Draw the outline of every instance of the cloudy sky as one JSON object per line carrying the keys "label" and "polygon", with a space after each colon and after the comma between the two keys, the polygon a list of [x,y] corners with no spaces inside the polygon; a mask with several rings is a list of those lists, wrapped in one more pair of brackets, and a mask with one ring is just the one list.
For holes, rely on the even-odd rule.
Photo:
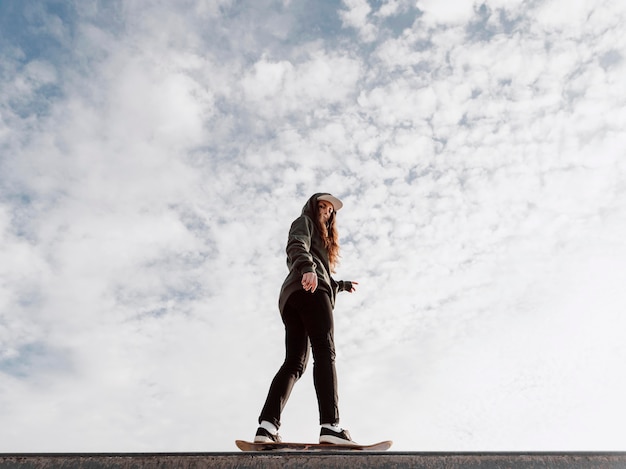
{"label": "cloudy sky", "polygon": [[[359,291],[339,296],[335,312],[342,423],[360,443],[393,438],[396,451],[550,450],[625,450],[626,268],[626,4],[620,0],[186,0],[0,0],[0,452],[89,451],[232,451],[234,438],[252,439],[269,383],[283,358],[283,331],[277,308],[278,290],[286,273],[284,249],[288,227],[312,192],[332,192],[346,203],[339,217],[343,259],[335,278],[359,281]],[[319,432],[310,368],[293,392],[280,429],[285,440],[316,441]]]}

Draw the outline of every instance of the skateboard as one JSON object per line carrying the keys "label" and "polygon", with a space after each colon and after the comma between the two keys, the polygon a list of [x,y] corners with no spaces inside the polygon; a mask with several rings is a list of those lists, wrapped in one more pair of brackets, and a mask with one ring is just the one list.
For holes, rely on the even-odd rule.
{"label": "skateboard", "polygon": [[387,451],[392,445],[392,441],[384,441],[368,445],[329,444],[284,442],[274,443],[257,443],[240,440],[235,440],[236,445],[240,450],[248,452],[249,451]]}

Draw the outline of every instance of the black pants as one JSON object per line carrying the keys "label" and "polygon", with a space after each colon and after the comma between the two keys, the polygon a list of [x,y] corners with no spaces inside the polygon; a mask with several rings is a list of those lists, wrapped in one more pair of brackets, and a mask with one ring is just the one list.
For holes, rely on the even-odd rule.
{"label": "black pants", "polygon": [[319,410],[320,424],[338,424],[339,420],[334,338],[333,311],[328,294],[319,290],[312,294],[303,290],[293,293],[288,299],[282,315],[286,334],[285,339],[286,353],[285,360],[272,381],[266,401],[259,418],[259,424],[263,419],[280,428],[280,417],[296,381],[302,376],[308,361],[310,343],[313,354],[313,375]]}

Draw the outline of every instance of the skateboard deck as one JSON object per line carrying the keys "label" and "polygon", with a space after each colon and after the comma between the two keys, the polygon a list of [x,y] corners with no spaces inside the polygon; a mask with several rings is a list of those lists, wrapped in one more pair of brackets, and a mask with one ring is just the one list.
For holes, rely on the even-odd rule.
{"label": "skateboard deck", "polygon": [[327,444],[309,443],[295,443],[291,442],[269,443],[259,443],[249,442],[242,440],[235,440],[237,447],[243,451],[384,451],[389,449],[392,445],[392,441],[384,441],[368,445]]}

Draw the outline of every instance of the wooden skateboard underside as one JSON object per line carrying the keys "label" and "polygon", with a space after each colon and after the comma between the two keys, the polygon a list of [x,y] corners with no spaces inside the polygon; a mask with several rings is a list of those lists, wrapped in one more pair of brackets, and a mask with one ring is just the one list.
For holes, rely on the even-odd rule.
{"label": "wooden skateboard underside", "polygon": [[285,442],[277,443],[259,443],[249,442],[242,440],[236,440],[235,442],[238,448],[243,451],[385,451],[391,447],[393,441],[384,441],[369,445],[356,445],[331,444],[299,443]]}

